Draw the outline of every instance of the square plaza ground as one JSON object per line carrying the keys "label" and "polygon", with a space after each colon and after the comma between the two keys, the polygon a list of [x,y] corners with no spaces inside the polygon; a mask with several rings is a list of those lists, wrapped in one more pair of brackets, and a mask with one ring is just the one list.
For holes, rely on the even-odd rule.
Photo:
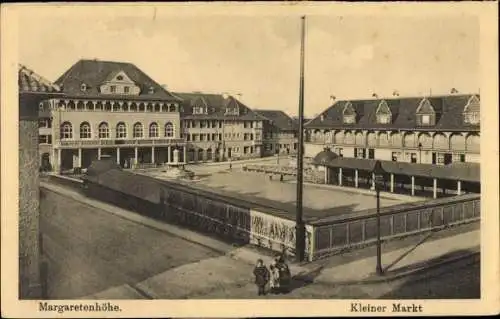
{"label": "square plaza ground", "polygon": [[[296,186],[294,177],[285,178],[281,183],[276,177],[271,181],[267,175],[250,172],[244,172],[236,166],[231,171],[224,167],[192,166],[188,168],[196,173],[194,181],[179,181],[179,183],[239,199],[248,201],[256,204],[290,212],[290,217],[293,218],[296,207]],[[334,215],[341,215],[376,207],[376,199],[375,194],[349,189],[345,189],[306,184],[303,193],[304,217],[309,220]],[[405,198],[381,196],[380,203],[382,207],[392,206],[406,202]],[[151,170],[145,174],[161,178],[161,170]]]}

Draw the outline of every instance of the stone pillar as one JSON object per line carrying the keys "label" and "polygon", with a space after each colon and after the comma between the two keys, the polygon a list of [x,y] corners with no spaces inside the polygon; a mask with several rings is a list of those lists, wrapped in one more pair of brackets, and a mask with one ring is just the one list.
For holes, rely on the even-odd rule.
{"label": "stone pillar", "polygon": [[339,182],[339,186],[342,186],[342,168],[339,168],[338,175]]}
{"label": "stone pillar", "polygon": [[415,194],[415,177],[413,176],[411,176],[411,195],[414,196]]}
{"label": "stone pillar", "polygon": [[81,168],[82,166],[82,149],[80,148],[78,148],[78,167]]}
{"label": "stone pillar", "polygon": [[329,184],[329,177],[328,179],[329,175],[328,177],[329,172],[329,168],[325,166],[324,168],[325,170],[325,174],[324,178],[325,180],[325,184]]}
{"label": "stone pillar", "polygon": [[391,173],[390,176],[390,192],[393,193],[394,191],[394,174]]}
{"label": "stone pillar", "polygon": [[355,169],[355,187],[358,188],[358,171],[359,170]]}
{"label": "stone pillar", "polygon": [[459,181],[461,180],[457,181],[457,195],[461,195],[462,191],[461,193],[461,181]]}
{"label": "stone pillar", "polygon": [[187,163],[187,147],[185,144],[183,147],[183,162],[186,163]]}
{"label": "stone pillar", "polygon": [[174,149],[173,152],[173,163],[177,164],[178,162],[179,164],[179,151],[178,149]]}
{"label": "stone pillar", "polygon": [[152,154],[151,157],[151,163],[155,163],[155,148],[154,145],[151,149]]}
{"label": "stone pillar", "polygon": [[138,163],[138,147],[135,147],[134,150],[134,164],[137,165]]}
{"label": "stone pillar", "polygon": [[98,160],[102,159],[101,158],[101,148],[98,148]]}
{"label": "stone pillar", "polygon": [[168,150],[167,158],[167,162],[170,163],[171,163],[172,159],[171,161],[171,153],[172,151],[171,146],[168,146],[167,150]]}
{"label": "stone pillar", "polygon": [[375,175],[376,174],[372,173],[372,187],[371,185],[373,191],[374,189],[375,191]]}
{"label": "stone pillar", "polygon": [[433,180],[433,198],[436,199],[437,197],[437,180],[435,177]]}
{"label": "stone pillar", "polygon": [[120,148],[117,148],[116,151],[116,156],[117,164],[120,165]]}

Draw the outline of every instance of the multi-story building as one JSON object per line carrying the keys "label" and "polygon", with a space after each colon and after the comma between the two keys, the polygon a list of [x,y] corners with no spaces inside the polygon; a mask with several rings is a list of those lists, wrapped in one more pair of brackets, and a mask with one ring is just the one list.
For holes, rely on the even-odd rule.
{"label": "multi-story building", "polygon": [[296,153],[298,146],[297,135],[298,126],[296,122],[283,111],[275,110],[255,110],[257,114],[262,116],[267,119],[264,123],[263,155],[286,154],[292,154]]}
{"label": "multi-story building", "polygon": [[136,163],[167,163],[172,161],[174,148],[180,149],[180,162],[184,161],[186,149],[184,140],[180,135],[180,100],[162,87],[133,64],[93,60],[80,60],[55,81],[62,91],[64,97],[48,100],[40,104],[40,147],[42,162],[49,161],[56,171],[88,167],[93,159],[98,159],[105,154],[114,157],[118,163],[126,168]]}
{"label": "multi-story building", "polygon": [[413,97],[395,97],[354,100],[333,101],[330,107],[305,125],[305,156],[313,157],[327,147],[340,156],[348,157],[431,164],[448,164],[454,162],[480,162],[480,96],[476,94],[450,94],[441,96]]}
{"label": "multi-story building", "polygon": [[187,162],[212,161],[217,161],[230,159],[262,157],[263,123],[266,119],[256,113],[243,103],[232,96],[224,94],[209,94],[198,92],[192,93],[172,93],[184,101],[181,104],[181,118],[182,136],[186,139],[187,147]]}

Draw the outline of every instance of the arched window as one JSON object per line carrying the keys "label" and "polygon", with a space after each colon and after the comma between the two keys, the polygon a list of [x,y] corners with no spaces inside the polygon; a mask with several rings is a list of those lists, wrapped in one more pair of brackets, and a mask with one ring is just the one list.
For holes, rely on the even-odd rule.
{"label": "arched window", "polygon": [[83,139],[90,139],[91,137],[91,128],[88,122],[82,122],[80,126],[80,138]]}
{"label": "arched window", "polygon": [[72,124],[68,122],[64,122],[61,126],[60,134],[60,138],[63,139],[69,139],[73,138],[72,129]]}
{"label": "arched window", "polygon": [[127,136],[127,130],[126,126],[123,122],[119,122],[116,127],[116,138],[126,138]]}
{"label": "arched window", "polygon": [[142,124],[138,122],[139,123],[135,123],[133,129],[133,137],[136,138],[142,138],[143,136],[143,126]]}
{"label": "arched window", "polygon": [[109,138],[110,133],[109,132],[109,127],[107,123],[105,122],[101,122],[103,123],[100,123],[98,128],[99,132],[99,138]]}
{"label": "arched window", "polygon": [[155,123],[151,123],[149,127],[149,137],[156,138],[157,138],[159,134],[158,129],[158,124],[154,122]]}
{"label": "arched window", "polygon": [[174,128],[172,123],[168,122],[165,126],[165,137],[173,137],[174,135]]}

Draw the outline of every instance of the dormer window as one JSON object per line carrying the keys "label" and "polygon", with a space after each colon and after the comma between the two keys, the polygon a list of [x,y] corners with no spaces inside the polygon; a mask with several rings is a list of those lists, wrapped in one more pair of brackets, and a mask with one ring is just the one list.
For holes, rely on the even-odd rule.
{"label": "dormer window", "polygon": [[356,113],[353,106],[351,102],[347,102],[344,108],[343,113],[343,123],[346,124],[355,124],[356,122]]}
{"label": "dormer window", "polygon": [[392,117],[392,113],[386,101],[384,100],[380,102],[380,103],[376,110],[376,119],[378,124],[390,124],[391,122]]}
{"label": "dormer window", "polygon": [[425,114],[421,115],[421,124],[424,125],[430,125],[431,120],[431,116],[428,114]]}
{"label": "dormer window", "polygon": [[465,107],[464,108],[463,115],[463,119],[465,124],[476,125],[480,124],[480,103],[479,99],[475,96],[472,96],[468,101]]}
{"label": "dormer window", "polygon": [[80,87],[82,92],[86,92],[87,90],[87,85],[84,83],[82,83],[81,86],[82,87]]}
{"label": "dormer window", "polygon": [[155,88],[151,87],[149,89],[149,94],[154,94],[154,89]]}
{"label": "dormer window", "polygon": [[436,117],[436,113],[434,108],[428,99],[424,98],[420,103],[416,111],[416,115],[417,125],[422,126],[431,126],[435,125]]}
{"label": "dormer window", "polygon": [[122,75],[118,75],[116,78],[116,80],[121,81],[123,80],[123,76]]}
{"label": "dormer window", "polygon": [[206,108],[204,107],[199,106],[195,106],[194,108],[193,106],[193,114],[206,114],[207,112]]}

